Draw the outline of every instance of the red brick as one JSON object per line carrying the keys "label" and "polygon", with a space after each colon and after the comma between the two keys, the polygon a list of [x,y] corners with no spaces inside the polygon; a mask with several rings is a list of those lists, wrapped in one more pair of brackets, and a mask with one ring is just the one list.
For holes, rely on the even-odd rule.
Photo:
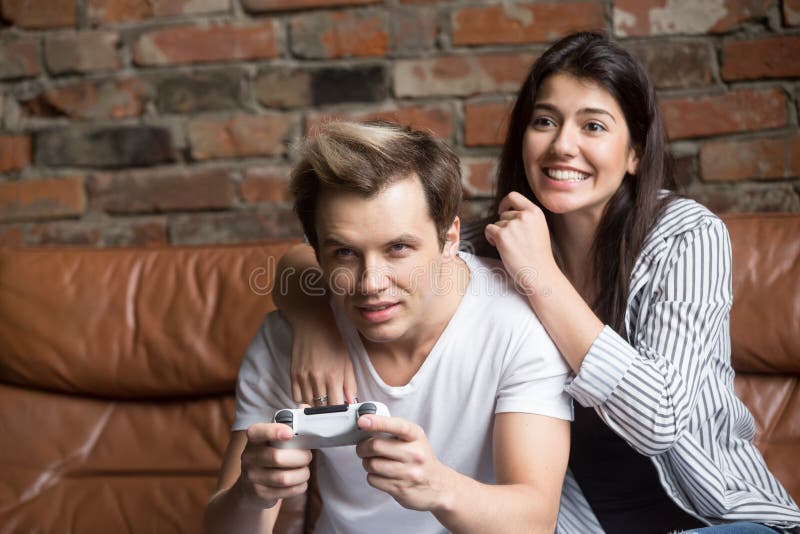
{"label": "red brick", "polygon": [[502,145],[505,138],[508,120],[513,103],[505,101],[499,102],[486,102],[466,103],[464,107],[464,145],[469,146],[493,146]]}
{"label": "red brick", "polygon": [[116,247],[147,246],[164,246],[168,244],[166,221],[162,218],[131,219],[127,218],[122,220],[80,221],[63,221],[53,222],[36,225],[30,230],[30,240],[32,245]]}
{"label": "red brick", "polygon": [[719,95],[665,100],[661,102],[661,109],[670,139],[678,139],[783,127],[787,125],[787,99],[785,93],[779,89],[770,90],[738,90]]}
{"label": "red brick", "polygon": [[796,26],[800,25],[800,0],[783,0],[782,4],[783,6],[783,16],[784,24],[788,26]]}
{"label": "red brick", "polygon": [[104,31],[88,31],[86,32],[79,32],[47,38],[45,45],[45,62],[49,70],[56,74],[79,72],[89,72],[105,70],[117,70],[121,66],[117,51],[119,36],[116,32]]}
{"label": "red brick", "polygon": [[55,116],[64,115],[72,118],[83,119],[121,118],[140,116],[143,113],[147,91],[145,84],[136,79],[124,79],[120,80],[84,81],[48,90],[25,104],[28,111],[35,116]]}
{"label": "red brick", "polygon": [[10,40],[7,39],[0,43],[0,79],[28,77],[38,75],[40,71],[38,46],[36,40],[28,38],[14,38]]}
{"label": "red brick", "polygon": [[382,0],[242,0],[242,4],[245,9],[252,12],[280,11],[295,10],[303,10],[311,8],[362,5],[382,3]]}
{"label": "red brick", "polygon": [[756,79],[771,78],[800,77],[800,35],[762,38],[749,40],[729,40],[724,43],[723,50],[722,77],[726,80]]}
{"label": "red brick", "polygon": [[451,15],[452,39],[454,45],[511,44],[549,41],[579,30],[603,29],[605,25],[603,4],[599,2],[578,2],[574,3],[552,2],[532,4],[507,4],[490,6],[468,7],[454,10]]}
{"label": "red brick", "polygon": [[437,31],[437,19],[436,12],[433,8],[421,7],[406,8],[400,7],[392,10],[389,15],[390,27],[390,48],[394,53],[407,55],[433,49],[436,43]]}
{"label": "red brick", "polygon": [[698,174],[697,154],[684,154],[682,155],[675,155],[673,163],[674,164],[673,173],[676,185],[679,191],[684,189],[694,182]]}
{"label": "red brick", "polygon": [[231,0],[95,0],[89,0],[88,7],[89,20],[94,24],[104,24],[145,20],[150,18],[200,14],[229,11],[231,7]]}
{"label": "red brick", "polygon": [[102,174],[91,177],[88,186],[92,210],[127,214],[134,213],[180,211],[229,208],[233,205],[234,195],[233,183],[229,173],[217,170],[175,173],[156,173],[134,172],[117,175]]}
{"label": "red brick", "polygon": [[7,226],[3,227],[0,227],[0,246],[5,246],[18,247],[24,245],[24,228],[20,226]]}
{"label": "red brick", "polygon": [[75,26],[77,21],[76,0],[2,0],[2,9],[3,17],[17,27],[33,29],[55,28]]}
{"label": "red brick", "polygon": [[191,121],[188,126],[188,131],[192,157],[197,160],[254,156],[278,156],[286,153],[286,142],[295,120],[291,115],[272,114],[257,116],[241,116],[230,118],[204,118]]}
{"label": "red brick", "polygon": [[255,82],[255,94],[260,103],[268,107],[289,108],[308,106],[312,104],[312,73],[306,70],[301,70],[290,68],[275,67],[260,72]]}
{"label": "red brick", "polygon": [[0,173],[11,171],[20,170],[28,165],[31,160],[31,147],[32,145],[30,136],[22,135],[0,135]]}
{"label": "red brick", "polygon": [[452,96],[468,96],[478,94],[504,92],[512,93],[517,91],[531,65],[537,56],[533,54],[488,54],[477,56],[447,56],[431,59],[420,59],[398,60],[394,62],[394,90],[397,97]]}
{"label": "red brick", "polygon": [[735,181],[753,179],[774,179],[787,178],[798,174],[791,169],[792,143],[797,143],[800,139],[800,135],[792,138],[773,138],[742,141],[717,141],[705,143],[700,150],[701,174],[704,181]]}
{"label": "red brick", "polygon": [[451,139],[454,132],[454,119],[452,111],[448,106],[437,105],[429,106],[408,106],[397,108],[352,112],[329,112],[312,115],[306,120],[306,133],[312,133],[323,122],[333,119],[341,119],[357,121],[385,120],[412,127],[420,130],[432,132],[436,136],[443,139]]}
{"label": "red brick", "polygon": [[800,136],[794,136],[790,142],[789,154],[790,158],[789,168],[792,176],[796,177],[800,177]]}
{"label": "red brick", "polygon": [[461,158],[462,180],[465,196],[469,198],[491,197],[494,192],[497,164],[497,157],[470,157],[468,158]]}
{"label": "red brick", "polygon": [[264,59],[277,57],[279,52],[275,24],[271,21],[264,21],[257,24],[241,25],[191,26],[173,27],[144,34],[137,39],[134,45],[134,62],[139,65],[166,65],[234,60]]}
{"label": "red brick", "polygon": [[614,33],[619,36],[637,36],[671,34],[698,34],[727,32],[746,22],[766,18],[774,0],[726,0],[711,2],[699,2],[668,0],[615,0],[613,12]]}
{"label": "red brick", "polygon": [[710,85],[714,82],[712,66],[716,63],[716,55],[708,43],[700,41],[693,42],[677,41],[648,40],[626,44],[626,48],[641,60],[656,87],[660,89],[685,88]]}
{"label": "red brick", "polygon": [[290,166],[275,166],[251,168],[246,171],[244,179],[240,186],[240,194],[245,203],[282,203],[291,201],[288,187],[290,171]]}
{"label": "red brick", "polygon": [[30,180],[0,183],[0,221],[8,221],[52,218],[81,215],[86,209],[86,199],[83,179],[75,176],[66,177],[40,180]]}
{"label": "red brick", "polygon": [[384,56],[388,50],[389,36],[387,25],[386,14],[381,11],[367,10],[369,11],[343,11],[305,14],[293,17],[290,23],[291,49],[295,55],[305,58],[330,58]]}

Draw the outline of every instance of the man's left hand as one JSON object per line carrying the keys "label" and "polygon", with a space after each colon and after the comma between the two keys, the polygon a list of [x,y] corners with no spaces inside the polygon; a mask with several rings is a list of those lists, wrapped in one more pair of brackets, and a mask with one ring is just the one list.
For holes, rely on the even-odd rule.
{"label": "man's left hand", "polygon": [[447,507],[451,492],[450,490],[454,472],[439,461],[433,451],[423,429],[419,426],[401,418],[366,415],[359,418],[358,424],[364,431],[390,433],[394,438],[373,437],[363,441],[355,448],[367,473],[367,480],[370,485],[389,494],[405,508],[423,511],[436,511]]}

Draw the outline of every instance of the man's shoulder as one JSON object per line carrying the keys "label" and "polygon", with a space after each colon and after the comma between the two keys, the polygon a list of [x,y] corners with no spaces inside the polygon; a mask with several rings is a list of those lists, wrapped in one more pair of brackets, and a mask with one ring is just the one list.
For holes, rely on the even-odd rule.
{"label": "man's shoulder", "polygon": [[518,322],[532,319],[539,322],[530,306],[527,297],[521,293],[519,287],[505,269],[501,261],[491,258],[480,257],[462,252],[461,256],[470,268],[470,282],[467,288],[470,300],[487,313],[482,314],[484,319],[502,324],[508,321]]}

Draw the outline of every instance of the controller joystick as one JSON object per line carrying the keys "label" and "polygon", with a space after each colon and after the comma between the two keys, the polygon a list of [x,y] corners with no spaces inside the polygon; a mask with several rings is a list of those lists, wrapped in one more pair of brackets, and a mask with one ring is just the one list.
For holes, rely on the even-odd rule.
{"label": "controller joystick", "polygon": [[372,414],[377,414],[377,408],[375,404],[371,402],[365,402],[360,405],[357,412],[359,417],[363,415]]}
{"label": "controller joystick", "polygon": [[276,413],[275,418],[275,422],[285,424],[289,426],[289,427],[293,427],[293,414],[291,410],[281,410]]}

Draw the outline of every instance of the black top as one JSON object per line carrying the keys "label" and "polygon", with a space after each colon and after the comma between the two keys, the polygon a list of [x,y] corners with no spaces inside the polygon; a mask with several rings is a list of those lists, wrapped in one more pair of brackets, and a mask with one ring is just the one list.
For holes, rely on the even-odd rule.
{"label": "black top", "polygon": [[575,418],[572,426],[569,465],[574,477],[604,530],[610,534],[670,532],[706,526],[679,508],[668,496],[660,483],[656,469],[651,460],[633,449],[601,420],[593,408],[584,408],[575,402]]}

